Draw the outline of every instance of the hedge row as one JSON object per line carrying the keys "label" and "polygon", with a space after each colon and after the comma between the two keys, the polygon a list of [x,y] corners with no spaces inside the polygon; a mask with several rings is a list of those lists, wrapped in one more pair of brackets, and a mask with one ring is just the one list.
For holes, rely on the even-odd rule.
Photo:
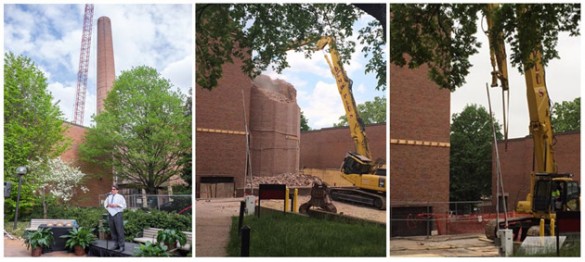
{"label": "hedge row", "polygon": [[[125,235],[127,239],[131,239],[137,236],[145,228],[152,227],[168,229],[174,229],[182,231],[192,231],[192,216],[188,215],[182,215],[156,210],[125,210],[123,216],[125,223]],[[51,206],[48,210],[47,217],[52,218],[75,219],[80,226],[94,229],[97,234],[100,219],[106,218],[107,211],[103,208],[91,207],[75,207]],[[35,210],[31,216],[37,218],[43,218],[42,210]],[[103,222],[107,225],[107,221]]]}

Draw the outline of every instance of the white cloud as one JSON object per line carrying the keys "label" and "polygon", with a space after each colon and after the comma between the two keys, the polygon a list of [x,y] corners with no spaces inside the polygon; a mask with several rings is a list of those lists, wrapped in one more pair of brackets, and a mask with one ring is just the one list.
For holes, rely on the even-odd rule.
{"label": "white cloud", "polygon": [[169,79],[172,84],[180,89],[183,94],[187,94],[191,88],[193,78],[192,78],[194,70],[193,65],[193,61],[192,56],[189,55],[178,61],[170,63],[162,70],[161,75],[165,78]]}
{"label": "white cloud", "polygon": [[311,58],[306,58],[302,52],[289,51],[287,54],[287,60],[289,64],[289,68],[284,69],[282,74],[297,74],[301,75],[306,74],[311,74],[323,78],[327,78],[332,77],[330,70],[327,64],[325,59],[320,51],[313,54]]}
{"label": "white cloud", "polygon": [[305,116],[309,121],[309,126],[314,129],[318,129],[326,127],[330,127],[335,123],[339,122],[339,117],[345,114],[341,100],[338,93],[336,84],[318,81],[311,93],[298,93],[298,97],[299,105]]}
{"label": "white cloud", "polygon": [[[73,121],[73,112],[76,90],[76,86],[71,84],[65,84],[58,82],[53,82],[48,85],[48,90],[52,95],[53,99],[53,103],[58,103],[59,106],[64,116],[67,121]],[[70,98],[73,97],[73,99]]]}

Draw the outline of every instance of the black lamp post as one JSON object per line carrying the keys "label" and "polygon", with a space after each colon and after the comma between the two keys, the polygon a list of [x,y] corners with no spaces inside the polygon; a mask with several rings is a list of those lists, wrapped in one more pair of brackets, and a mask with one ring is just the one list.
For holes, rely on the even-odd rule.
{"label": "black lamp post", "polygon": [[27,169],[25,166],[21,166],[16,169],[16,172],[19,177],[19,181],[17,197],[15,214],[15,218],[14,223],[13,230],[16,230],[17,226],[18,215],[19,209],[19,203],[21,191],[22,180],[23,176],[27,173]]}

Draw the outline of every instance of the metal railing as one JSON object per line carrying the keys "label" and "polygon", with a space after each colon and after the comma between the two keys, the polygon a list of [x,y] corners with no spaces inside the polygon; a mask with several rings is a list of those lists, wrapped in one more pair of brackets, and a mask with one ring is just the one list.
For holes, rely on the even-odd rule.
{"label": "metal railing", "polygon": [[[180,212],[182,210],[187,208],[192,205],[192,195],[178,195],[156,194],[133,194],[131,195],[123,195],[126,201],[127,207],[129,209],[154,209],[171,212],[172,211]],[[99,194],[99,201],[100,207],[103,203],[108,195],[106,194]]]}

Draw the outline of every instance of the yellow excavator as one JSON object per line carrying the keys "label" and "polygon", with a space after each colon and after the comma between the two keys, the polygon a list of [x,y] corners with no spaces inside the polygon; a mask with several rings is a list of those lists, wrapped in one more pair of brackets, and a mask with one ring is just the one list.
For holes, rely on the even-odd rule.
{"label": "yellow excavator", "polygon": [[301,213],[306,213],[311,206],[319,206],[327,211],[335,213],[336,209],[329,200],[329,197],[334,200],[356,203],[372,206],[379,209],[386,209],[386,168],[383,160],[373,161],[369,148],[365,130],[365,126],[359,115],[352,91],[352,81],[347,75],[344,69],[338,52],[336,47],[335,38],[328,36],[323,36],[316,41],[315,50],[324,50],[325,46],[329,46],[329,56],[325,53],[325,58],[336,81],[337,87],[343,103],[351,136],[354,142],[355,148],[355,152],[348,152],[343,161],[341,167],[341,176],[352,184],[355,188],[328,187],[325,185],[315,185],[311,193],[311,201],[301,205],[299,209]]}
{"label": "yellow excavator", "polygon": [[[557,174],[557,165],[554,158],[554,134],[551,120],[550,101],[547,90],[544,68],[541,59],[540,46],[535,48],[528,59],[524,63],[524,70],[530,120],[529,130],[533,141],[533,170],[530,175],[530,190],[524,201],[519,201],[516,208],[517,212],[528,214],[524,217],[518,217],[496,222],[491,220],[486,226],[486,236],[490,239],[496,238],[498,228],[507,228],[513,230],[514,238],[524,240],[525,236],[554,235],[556,215],[558,211],[580,211],[580,188],[579,183],[573,180],[571,174]],[[499,82],[504,93],[509,90],[508,81],[507,62],[505,50],[503,32],[495,29],[493,14],[498,11],[499,6],[495,4],[488,4],[486,11],[490,51],[493,70],[491,87],[497,87]],[[526,8],[519,4],[517,12],[519,16],[526,15]]]}

